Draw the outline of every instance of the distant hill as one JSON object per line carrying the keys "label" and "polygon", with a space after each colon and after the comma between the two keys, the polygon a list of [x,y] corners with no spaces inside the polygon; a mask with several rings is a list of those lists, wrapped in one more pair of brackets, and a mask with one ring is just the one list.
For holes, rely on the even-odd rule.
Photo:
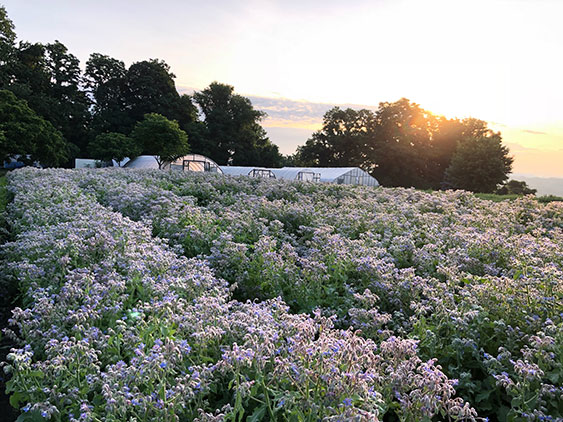
{"label": "distant hill", "polygon": [[550,195],[563,196],[563,178],[549,177],[550,178],[532,176],[520,174],[512,174],[509,178],[515,180],[524,181],[532,188],[537,189],[537,196]]}

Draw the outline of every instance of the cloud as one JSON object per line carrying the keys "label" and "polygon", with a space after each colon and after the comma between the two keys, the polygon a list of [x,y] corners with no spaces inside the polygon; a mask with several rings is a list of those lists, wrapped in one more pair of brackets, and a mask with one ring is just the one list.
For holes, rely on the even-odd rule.
{"label": "cloud", "polygon": [[538,135],[546,135],[549,133],[545,132],[532,130],[526,129],[522,129],[522,131],[528,133]]}
{"label": "cloud", "polygon": [[264,123],[264,127],[285,127],[309,129],[318,130],[322,124],[323,115],[334,105],[294,100],[283,98],[274,98],[254,96],[249,96],[250,99],[256,109],[266,112],[268,116]]}
{"label": "cloud", "polygon": [[373,111],[377,110],[377,106],[353,104],[350,103],[336,104],[312,102],[301,100],[294,100],[281,97],[277,98],[256,96],[248,96],[256,108],[267,113],[268,117],[264,122],[263,126],[268,127],[282,127],[301,128],[311,130],[317,130],[321,128],[324,114],[333,107],[360,109],[369,109]]}

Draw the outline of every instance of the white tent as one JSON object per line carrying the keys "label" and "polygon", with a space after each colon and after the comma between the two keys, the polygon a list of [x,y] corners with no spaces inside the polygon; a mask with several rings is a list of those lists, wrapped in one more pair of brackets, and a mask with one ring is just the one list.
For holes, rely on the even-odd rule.
{"label": "white tent", "polygon": [[151,169],[159,169],[158,163],[155,156],[147,155],[143,155],[135,158],[126,163],[124,167],[128,168]]}
{"label": "white tent", "polygon": [[242,175],[251,177],[264,178],[274,178],[276,177],[271,169],[263,168],[259,167],[245,166],[223,166],[221,168],[226,175],[238,176]]}
{"label": "white tent", "polygon": [[372,186],[379,186],[379,182],[372,176],[363,170],[357,167],[313,167],[309,168],[301,167],[284,167],[280,169],[271,169],[278,179],[319,181],[329,183],[346,184]]}
{"label": "white tent", "polygon": [[[221,168],[212,160],[202,155],[196,154],[189,154],[178,159],[170,163],[165,163],[162,169],[171,170],[205,172],[209,172],[222,173]],[[128,168],[158,169],[158,163],[155,156],[149,155],[143,155],[135,158],[124,165]]]}
{"label": "white tent", "polygon": [[271,169],[277,179],[297,180],[304,181],[313,181],[317,182],[320,181],[320,173],[312,169],[304,168],[285,167],[280,169]]}

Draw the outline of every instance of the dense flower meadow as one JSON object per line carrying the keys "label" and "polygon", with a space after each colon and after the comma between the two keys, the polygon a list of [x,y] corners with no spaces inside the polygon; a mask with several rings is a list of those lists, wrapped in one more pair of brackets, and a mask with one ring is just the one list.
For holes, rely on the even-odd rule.
{"label": "dense flower meadow", "polygon": [[12,239],[2,247],[2,280],[18,286],[21,298],[6,331],[17,345],[2,366],[11,378],[8,384],[12,404],[21,410],[20,420],[103,421],[272,421],[562,420],[563,413],[563,203],[542,204],[528,198],[502,203],[483,201],[466,192],[425,193],[406,189],[382,189],[169,172],[104,169],[74,171],[23,169],[9,174],[9,188],[13,195],[7,217]]}

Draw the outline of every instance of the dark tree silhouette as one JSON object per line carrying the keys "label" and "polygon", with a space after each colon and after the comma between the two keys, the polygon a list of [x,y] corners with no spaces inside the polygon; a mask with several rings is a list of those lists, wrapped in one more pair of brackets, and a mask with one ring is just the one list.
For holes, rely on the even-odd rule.
{"label": "dark tree silhouette", "polygon": [[492,193],[497,189],[498,185],[504,182],[508,179],[508,175],[511,171],[513,158],[509,156],[508,148],[502,145],[500,133],[495,133],[490,136],[485,136],[478,138],[467,138],[460,141],[456,151],[446,172],[445,177],[445,183],[446,187],[456,189],[462,189],[475,192]]}
{"label": "dark tree silhouette", "polygon": [[188,138],[185,132],[180,129],[177,121],[172,121],[161,115],[155,113],[151,113],[144,116],[143,120],[137,123],[132,133],[132,137],[134,138],[138,145],[143,145],[143,153],[156,156],[159,167],[160,169],[166,163],[176,160],[189,152]]}
{"label": "dark tree silhouette", "polygon": [[205,129],[203,136],[206,145],[202,147],[209,156],[220,164],[243,165],[274,166],[280,162],[282,158],[277,147],[270,142],[264,130],[259,123],[267,114],[254,109],[249,99],[234,93],[234,88],[229,85],[212,82],[209,87],[202,91],[194,94],[194,99],[205,118],[204,121]]}
{"label": "dark tree silhouette", "polygon": [[0,134],[0,163],[15,157],[27,164],[38,162],[45,166],[59,166],[69,158],[69,146],[60,133],[52,124],[39,116],[27,105],[26,101],[17,98],[10,90],[0,90]]}
{"label": "dark tree silhouette", "polygon": [[316,166],[359,166],[369,171],[373,169],[373,147],[371,142],[375,124],[375,115],[369,110],[364,109],[356,111],[350,108],[345,110],[335,107],[325,113],[323,120],[323,128],[312,135],[305,145],[299,147],[297,153],[298,159],[303,165]]}
{"label": "dark tree silhouette", "polygon": [[115,160],[121,167],[121,162],[127,157],[131,159],[139,155],[142,151],[141,146],[131,138],[121,133],[110,132],[97,135],[89,145],[90,152],[92,157],[104,161],[108,161]]}

